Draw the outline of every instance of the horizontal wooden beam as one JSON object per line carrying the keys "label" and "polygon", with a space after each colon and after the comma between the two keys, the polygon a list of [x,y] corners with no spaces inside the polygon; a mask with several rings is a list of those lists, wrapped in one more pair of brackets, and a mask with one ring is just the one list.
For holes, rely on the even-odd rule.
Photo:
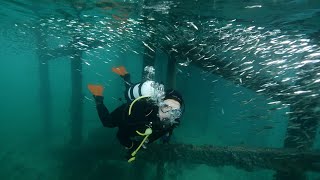
{"label": "horizontal wooden beam", "polygon": [[[262,169],[269,169],[284,172],[289,172],[293,171],[297,172],[310,171],[315,171],[320,172],[320,152],[316,151],[300,151],[293,149],[256,148],[234,147],[227,146],[227,147],[206,146],[206,145],[201,146],[181,144],[172,144],[168,145],[154,144],[145,149],[140,150],[136,156],[136,161],[143,161],[154,162],[155,164],[160,161],[171,162],[181,161],[186,163],[199,164],[203,164],[214,167],[231,166],[248,171],[252,171]],[[100,160],[115,160],[125,162],[125,151],[117,146],[106,146],[102,144],[98,145],[90,145],[85,145],[75,148],[70,148],[66,147],[61,151],[63,156],[67,159],[73,161],[74,158],[79,164],[84,156],[85,160],[90,159],[91,161]]]}

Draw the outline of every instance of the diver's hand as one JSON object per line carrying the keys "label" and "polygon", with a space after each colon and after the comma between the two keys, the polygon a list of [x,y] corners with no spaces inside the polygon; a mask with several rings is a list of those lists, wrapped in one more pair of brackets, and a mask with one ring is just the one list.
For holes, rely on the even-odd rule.
{"label": "diver's hand", "polygon": [[170,133],[169,133],[165,134],[165,135],[161,137],[161,142],[164,144],[169,144],[171,138]]}

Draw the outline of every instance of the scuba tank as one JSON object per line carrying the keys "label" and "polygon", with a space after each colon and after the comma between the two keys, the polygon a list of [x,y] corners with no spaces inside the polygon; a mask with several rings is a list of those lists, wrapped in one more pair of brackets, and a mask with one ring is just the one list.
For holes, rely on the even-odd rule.
{"label": "scuba tank", "polygon": [[144,82],[135,84],[128,89],[127,94],[128,100],[129,98],[131,102],[132,101],[138,98],[143,96],[147,96],[152,97],[150,98],[156,101],[157,101],[164,97],[165,92],[164,91],[164,87],[163,85],[150,80]]}

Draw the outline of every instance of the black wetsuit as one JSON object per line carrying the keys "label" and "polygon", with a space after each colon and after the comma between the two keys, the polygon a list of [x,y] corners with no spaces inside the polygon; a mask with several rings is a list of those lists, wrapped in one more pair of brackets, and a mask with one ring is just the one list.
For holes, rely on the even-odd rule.
{"label": "black wetsuit", "polygon": [[137,134],[136,130],[137,131],[144,133],[147,128],[150,127],[152,128],[152,134],[148,138],[148,143],[152,143],[154,141],[167,134],[171,135],[173,130],[177,125],[165,124],[160,122],[158,115],[159,107],[154,104],[151,100],[147,99],[141,99],[135,102],[132,106],[131,114],[129,116],[129,107],[131,103],[130,101],[120,106],[110,113],[106,107],[103,103],[103,96],[94,96],[96,102],[96,106],[100,120],[104,127],[108,127],[112,128],[114,127],[118,127],[117,137],[122,145],[129,148],[133,146],[139,145],[143,137]]}

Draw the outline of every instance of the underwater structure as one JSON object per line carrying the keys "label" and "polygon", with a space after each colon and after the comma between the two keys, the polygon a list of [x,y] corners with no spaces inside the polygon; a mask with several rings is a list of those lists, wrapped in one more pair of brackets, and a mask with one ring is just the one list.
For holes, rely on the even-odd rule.
{"label": "underwater structure", "polygon": [[[313,97],[307,97],[291,96],[295,89],[293,89],[281,82],[271,81],[272,77],[265,76],[262,74],[256,75],[250,79],[243,79],[239,82],[239,76],[245,76],[247,72],[234,71],[239,65],[220,60],[215,57],[209,60],[217,69],[212,71],[201,61],[192,61],[190,65],[206,70],[236,84],[257,92],[263,84],[271,83],[277,85],[259,93],[290,105],[291,112],[290,116],[283,148],[276,149],[266,148],[230,147],[200,146],[184,144],[173,144],[162,147],[160,152],[158,145],[152,145],[139,156],[140,160],[152,163],[157,164],[158,179],[163,179],[163,167],[165,162],[174,162],[179,161],[197,164],[205,164],[209,166],[233,166],[248,171],[253,171],[257,169],[269,169],[277,171],[276,175],[276,179],[281,180],[287,179],[302,180],[306,179],[305,172],[310,171],[320,172],[320,152],[311,151],[311,148],[314,143],[317,130],[319,113],[311,110],[320,105]],[[61,156],[69,160],[76,159],[87,156],[93,160],[105,159],[112,160],[121,160],[117,150],[111,147],[105,147],[100,144],[96,145],[84,142],[82,136],[83,125],[82,108],[83,91],[82,86],[82,77],[81,73],[83,61],[83,50],[74,47],[73,44],[82,43],[87,44],[88,50],[105,44],[100,41],[89,41],[84,38],[77,38],[81,35],[74,34],[73,41],[64,47],[51,50],[46,49],[47,44],[46,40],[41,36],[37,36],[37,44],[38,48],[37,53],[39,60],[40,93],[44,132],[50,137],[52,120],[51,115],[50,85],[48,69],[51,61],[57,58],[71,55],[74,57],[71,61],[70,69],[72,81],[72,96],[70,100],[71,110],[70,116],[71,122],[71,141],[72,147],[67,147],[62,151],[65,156]],[[168,55],[167,78],[166,87],[175,87],[176,63],[176,59],[172,56]],[[106,5],[113,6],[108,2],[96,4],[71,4],[72,8],[80,14],[82,10],[90,8],[100,8]],[[150,65],[154,65],[156,52],[145,47],[144,53],[143,66]],[[185,45],[176,47],[176,53],[183,53],[193,48],[189,46]],[[198,58],[204,52],[191,53],[190,57]],[[136,7],[138,4],[130,4],[122,3],[121,5],[127,7]],[[73,16],[67,12],[60,13],[66,18]],[[301,79],[297,85],[302,85],[307,82],[307,79]],[[148,40],[147,44],[155,43],[152,35]],[[144,164],[136,169],[137,172],[142,171]],[[167,17],[173,21],[175,17],[173,12],[172,15]],[[163,45],[164,51],[170,51],[167,46]],[[310,76],[314,76],[313,72],[308,72]],[[144,10],[143,14],[148,14],[148,11]],[[280,94],[277,96],[270,96],[273,94]],[[152,24],[145,23],[148,26],[152,26]],[[152,3],[150,0],[144,3]],[[81,16],[75,17],[81,20]],[[149,156],[143,156],[145,152]],[[137,177],[142,174],[136,173]],[[312,118],[304,118],[307,116]]]}

